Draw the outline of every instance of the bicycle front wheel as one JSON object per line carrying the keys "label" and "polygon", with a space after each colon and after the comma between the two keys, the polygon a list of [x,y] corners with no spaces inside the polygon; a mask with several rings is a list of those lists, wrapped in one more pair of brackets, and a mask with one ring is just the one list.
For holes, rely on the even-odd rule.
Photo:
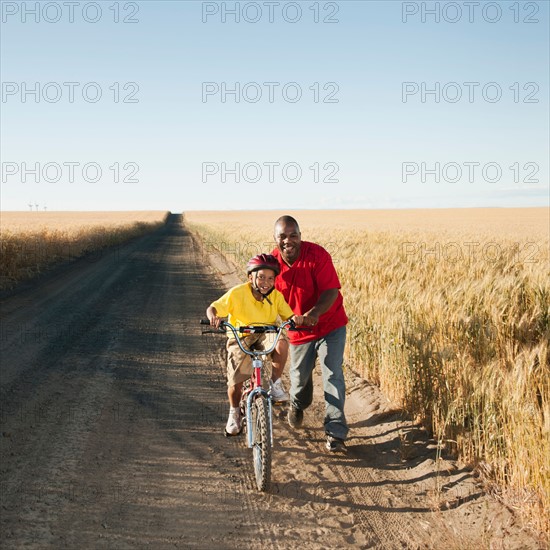
{"label": "bicycle front wheel", "polygon": [[269,412],[269,405],[266,397],[260,396],[255,399],[252,409],[252,424],[249,429],[253,430],[252,437],[253,445],[252,447],[255,477],[258,490],[265,491],[269,489],[271,474],[271,440]]}

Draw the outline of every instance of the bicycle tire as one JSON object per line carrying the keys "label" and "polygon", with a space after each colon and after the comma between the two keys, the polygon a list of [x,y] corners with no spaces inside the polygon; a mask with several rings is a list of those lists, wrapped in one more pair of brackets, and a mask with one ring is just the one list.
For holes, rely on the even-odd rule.
{"label": "bicycle tire", "polygon": [[264,396],[258,396],[255,400],[252,409],[252,425],[249,427],[252,431],[252,438],[253,444],[252,448],[253,454],[253,460],[256,484],[258,490],[265,492],[269,489],[271,478],[271,438],[269,416],[269,408],[267,400]]}

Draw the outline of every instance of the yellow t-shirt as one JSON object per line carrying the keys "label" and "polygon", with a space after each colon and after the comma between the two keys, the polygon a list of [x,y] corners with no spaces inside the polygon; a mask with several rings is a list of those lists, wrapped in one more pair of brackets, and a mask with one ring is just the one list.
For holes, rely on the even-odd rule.
{"label": "yellow t-shirt", "polygon": [[[250,284],[247,282],[232,288],[220,298],[210,305],[215,308],[219,317],[228,317],[228,322],[236,327],[253,324],[275,324],[279,315],[284,322],[295,314],[285,300],[282,294],[275,289],[270,293],[268,297],[271,304],[266,299],[259,301],[254,298]],[[229,332],[229,336],[233,338],[233,334]]]}

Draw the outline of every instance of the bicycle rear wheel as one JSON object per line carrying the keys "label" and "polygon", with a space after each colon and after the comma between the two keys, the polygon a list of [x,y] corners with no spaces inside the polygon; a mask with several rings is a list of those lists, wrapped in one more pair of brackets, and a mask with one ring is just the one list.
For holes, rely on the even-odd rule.
{"label": "bicycle rear wheel", "polygon": [[269,405],[267,399],[263,396],[258,396],[253,403],[252,412],[252,425],[249,427],[252,431],[252,438],[253,444],[252,448],[255,477],[258,490],[265,491],[269,489],[271,474],[271,438],[269,416]]}

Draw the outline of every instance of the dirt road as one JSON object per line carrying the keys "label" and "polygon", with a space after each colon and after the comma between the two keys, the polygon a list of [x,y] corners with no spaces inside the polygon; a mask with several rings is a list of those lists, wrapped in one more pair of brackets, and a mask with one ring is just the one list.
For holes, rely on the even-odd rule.
{"label": "dirt road", "polygon": [[528,531],[521,529],[512,513],[483,494],[470,473],[450,460],[436,460],[434,445],[392,410],[375,388],[350,376],[346,409],[351,429],[348,456],[330,456],[323,452],[322,401],[319,394],[307,414],[305,429],[294,433],[285,423],[283,409],[277,409],[272,491],[259,495],[251,481],[249,453],[242,437],[227,439],[221,434],[226,417],[224,369],[220,336],[202,336],[197,322],[209,302],[224,290],[218,271],[206,264],[208,258],[186,230],[180,216],[172,215],[165,228],[116,250],[81,261],[24,290],[2,299],[1,333],[1,548],[219,548],[542,548]]}

